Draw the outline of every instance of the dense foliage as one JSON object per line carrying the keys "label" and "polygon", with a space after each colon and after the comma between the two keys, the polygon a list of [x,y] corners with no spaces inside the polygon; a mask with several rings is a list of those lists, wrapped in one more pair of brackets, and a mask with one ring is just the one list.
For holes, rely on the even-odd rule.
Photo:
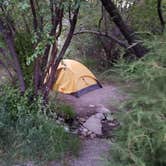
{"label": "dense foliage", "polygon": [[[55,109],[58,115],[68,122],[75,117],[72,108],[63,104],[57,105],[56,100],[54,100],[55,105],[49,105],[49,93],[56,78],[56,70],[61,59],[65,56],[81,60],[89,67],[97,71],[110,69],[104,73],[110,74],[106,79],[114,78],[126,80],[122,83],[130,85],[128,92],[129,97],[127,102],[122,105],[117,117],[121,125],[115,133],[115,143],[111,148],[111,158],[108,164],[112,166],[166,166],[166,161],[165,157],[166,151],[166,122],[165,118],[166,102],[166,56],[165,39],[166,35],[160,36],[164,30],[165,23],[159,19],[159,14],[166,16],[166,1],[157,0],[99,0],[22,0],[0,0],[0,65],[4,67],[9,74],[13,83],[13,88],[1,86],[0,89],[0,165],[10,165],[28,160],[37,161],[41,162],[54,159],[63,158],[66,153],[76,153],[79,143],[78,139],[65,131],[63,126],[57,124],[52,115]],[[142,43],[145,39],[146,52],[140,52],[138,48],[144,48]],[[71,48],[66,52],[72,38],[73,38]],[[14,85],[19,85],[21,93],[21,95]],[[162,6],[158,7],[158,2],[162,2]],[[116,13],[118,17],[114,17]],[[139,52],[139,56],[135,53]],[[143,57],[147,51],[147,55]]]}
{"label": "dense foliage", "polygon": [[159,37],[154,36],[149,43],[148,41],[148,45],[151,51],[147,56],[140,60],[130,63],[119,63],[115,71],[119,73],[124,80],[130,84],[130,88],[129,99],[121,108],[119,113],[118,118],[121,123],[121,127],[115,133],[116,137],[116,141],[112,148],[111,153],[111,159],[109,165],[122,166],[166,166],[166,157],[165,159],[166,150],[166,88],[165,84],[166,80],[166,67],[165,65],[166,61],[165,36]]}
{"label": "dense foliage", "polygon": [[[158,17],[157,8],[157,0],[145,0],[140,3],[140,4],[132,6],[128,13],[128,15],[129,19],[132,24],[134,28],[142,32],[139,33],[146,32],[152,32],[156,34],[161,32],[161,28],[160,21]],[[166,3],[164,0],[161,7],[163,16],[165,19],[166,13]]]}
{"label": "dense foliage", "polygon": [[76,154],[79,146],[79,143],[77,138],[66,132],[63,126],[56,124],[55,120],[51,119],[51,113],[55,107],[50,105],[43,107],[43,102],[41,97],[35,98],[33,102],[31,96],[32,91],[29,90],[22,96],[19,95],[19,90],[7,87],[0,87],[0,165],[11,165],[15,163],[24,162],[27,160],[30,161],[38,161],[41,163],[45,161],[59,159],[63,158],[65,154],[69,153]]}

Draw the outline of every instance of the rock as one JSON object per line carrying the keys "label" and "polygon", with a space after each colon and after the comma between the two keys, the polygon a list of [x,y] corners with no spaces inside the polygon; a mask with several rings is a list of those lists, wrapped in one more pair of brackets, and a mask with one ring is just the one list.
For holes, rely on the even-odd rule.
{"label": "rock", "polygon": [[96,134],[92,133],[90,136],[91,140],[92,139],[96,138]]}
{"label": "rock", "polygon": [[88,129],[86,128],[84,128],[83,127],[82,132],[86,132],[84,133],[88,132]]}
{"label": "rock", "polygon": [[95,114],[95,117],[101,120],[105,119],[105,115],[104,117],[103,113],[99,113]]}
{"label": "rock", "polygon": [[92,104],[90,104],[90,105],[88,106],[92,108],[96,106]]}
{"label": "rock", "polygon": [[83,129],[81,133],[85,138],[88,134],[88,129],[84,128]]}
{"label": "rock", "polygon": [[64,122],[64,118],[59,117],[58,119],[60,122]]}
{"label": "rock", "polygon": [[64,126],[64,130],[67,132],[69,132],[69,130],[70,130],[68,126]]}
{"label": "rock", "polygon": [[107,124],[111,127],[116,127],[118,125],[116,124],[111,122]]}
{"label": "rock", "polygon": [[60,124],[62,123],[58,120],[56,120],[57,125],[58,124]]}
{"label": "rock", "polygon": [[88,131],[87,134],[89,136],[93,133],[90,131]]}
{"label": "rock", "polygon": [[79,122],[82,123],[83,123],[87,120],[84,118],[79,118]]}
{"label": "rock", "polygon": [[104,107],[104,105],[100,104],[98,104],[96,110],[96,112],[101,113],[107,113],[112,112],[110,110]]}
{"label": "rock", "polygon": [[94,115],[89,118],[88,119],[88,120],[82,125],[90,131],[96,134],[101,135],[102,135],[102,127],[101,120],[100,119],[95,117],[95,115]]}

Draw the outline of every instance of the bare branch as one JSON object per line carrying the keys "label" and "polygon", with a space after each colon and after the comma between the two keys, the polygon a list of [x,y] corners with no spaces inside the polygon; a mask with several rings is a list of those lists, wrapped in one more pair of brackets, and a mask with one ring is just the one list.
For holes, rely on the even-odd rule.
{"label": "bare branch", "polygon": [[82,34],[87,33],[94,34],[95,35],[102,36],[106,38],[115,42],[121,46],[125,48],[127,48],[127,46],[126,42],[122,41],[118,39],[114,36],[113,35],[109,35],[103,32],[100,32],[92,30],[84,30],[74,33],[74,35]]}
{"label": "bare branch", "polygon": [[158,14],[160,21],[161,27],[161,31],[163,34],[165,27],[165,23],[162,13],[161,4],[162,6],[162,0],[157,0],[157,8]]}

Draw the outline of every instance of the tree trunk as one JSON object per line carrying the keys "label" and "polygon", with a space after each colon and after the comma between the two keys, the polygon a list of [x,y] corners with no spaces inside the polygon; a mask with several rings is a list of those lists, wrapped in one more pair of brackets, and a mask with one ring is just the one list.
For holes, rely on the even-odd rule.
{"label": "tree trunk", "polygon": [[50,69],[51,73],[50,71],[48,78],[46,82],[43,86],[44,86],[43,91],[44,97],[46,101],[49,93],[49,92],[57,78],[56,73],[58,66],[60,62],[65,54],[66,51],[70,44],[71,40],[73,36],[77,21],[77,17],[79,12],[79,6],[74,12],[73,17],[74,18],[70,19],[70,29],[67,36],[62,48],[57,58],[52,61],[54,61],[52,65],[51,67],[50,65]]}
{"label": "tree trunk", "polygon": [[15,70],[16,70],[20,86],[20,90],[22,94],[23,93],[25,92],[25,83],[23,77],[23,75],[20,65],[17,54],[15,50],[12,36],[11,32],[7,32],[7,31],[3,25],[3,23],[0,19],[0,32],[2,35],[5,41],[11,55],[13,57]]}
{"label": "tree trunk", "polygon": [[160,21],[161,27],[161,31],[163,34],[165,27],[165,23],[162,13],[161,4],[162,6],[162,0],[158,0],[157,3],[157,8],[158,14]]}
{"label": "tree trunk", "polygon": [[101,0],[102,4],[105,8],[106,10],[109,14],[112,19],[123,35],[128,42],[133,51],[136,56],[136,57],[140,58],[144,56],[147,52],[147,49],[143,46],[140,43],[138,38],[132,29],[125,23],[118,10],[114,3],[110,0]]}

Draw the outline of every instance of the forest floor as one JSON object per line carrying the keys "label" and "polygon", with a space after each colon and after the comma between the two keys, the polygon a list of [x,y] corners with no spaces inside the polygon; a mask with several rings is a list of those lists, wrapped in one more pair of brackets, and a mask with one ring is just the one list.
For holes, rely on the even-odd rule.
{"label": "forest floor", "polygon": [[[96,107],[98,104],[102,104],[112,112],[117,110],[116,105],[119,105],[121,101],[123,101],[125,97],[120,87],[113,85],[109,85],[107,84],[102,86],[104,87],[90,92],[84,95],[79,98],[69,95],[66,95],[60,94],[59,97],[62,101],[68,104],[71,104],[76,112],[78,116],[83,117],[92,115],[96,113]],[[78,157],[74,159],[68,159],[67,158],[68,162],[63,161],[60,165],[61,166],[104,166],[106,161],[107,156],[108,156],[111,145],[111,143],[110,139],[102,138],[96,138],[92,139],[88,138],[84,138],[82,139],[81,140],[82,144],[80,152]],[[57,164],[53,164],[52,162],[51,166],[57,166]]]}

